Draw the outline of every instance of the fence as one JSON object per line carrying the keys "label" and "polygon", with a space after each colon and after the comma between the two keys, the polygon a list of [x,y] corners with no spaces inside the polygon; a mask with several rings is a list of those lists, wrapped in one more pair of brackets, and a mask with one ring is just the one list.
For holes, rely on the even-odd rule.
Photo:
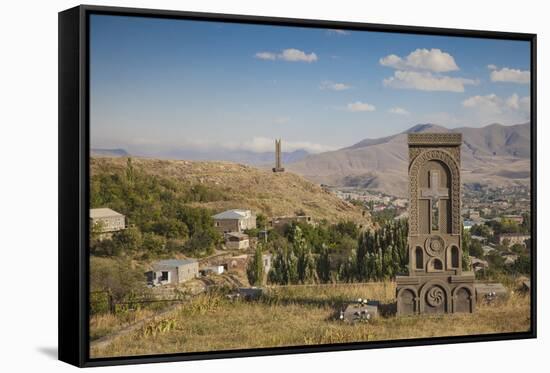
{"label": "fence", "polygon": [[126,300],[115,300],[114,296],[108,291],[92,291],[90,294],[90,314],[101,314],[108,313],[115,314],[119,312],[138,309],[144,307],[158,307],[162,308],[166,305],[169,305],[175,303],[180,303],[189,299],[184,296],[180,296],[167,299],[159,299],[148,297],[142,297],[130,298]]}

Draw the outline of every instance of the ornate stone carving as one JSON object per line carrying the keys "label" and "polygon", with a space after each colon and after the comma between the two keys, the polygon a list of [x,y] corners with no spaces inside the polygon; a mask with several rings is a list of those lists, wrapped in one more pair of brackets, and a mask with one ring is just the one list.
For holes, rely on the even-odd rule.
{"label": "ornate stone carving", "polygon": [[462,143],[462,133],[415,133],[408,135],[408,141],[409,145],[418,146],[428,146],[432,145],[443,146],[460,146]]}
{"label": "ornate stone carving", "polygon": [[438,149],[431,149],[423,152],[413,160],[409,169],[410,181],[409,179],[410,203],[409,226],[410,233],[414,235],[418,234],[418,195],[419,191],[418,184],[418,174],[422,166],[426,163],[432,160],[438,160],[444,163],[449,169],[451,173],[451,193],[452,213],[451,218],[452,234],[460,234],[460,225],[461,221],[460,216],[460,171],[455,159],[446,151]]}
{"label": "ornate stone carving", "polygon": [[443,238],[439,235],[435,235],[426,239],[425,248],[427,253],[431,256],[440,256],[444,251],[445,246],[445,242]]}
{"label": "ornate stone carving", "polygon": [[426,302],[433,307],[437,307],[441,305],[445,300],[445,295],[444,290],[437,286],[433,286],[426,294]]}
{"label": "ornate stone carving", "polygon": [[396,277],[397,314],[401,315],[417,313],[467,312],[474,312],[475,306],[474,295],[474,275],[470,272],[462,272],[462,261],[460,201],[461,195],[460,156],[462,139],[460,133],[424,133],[409,135],[408,141],[409,147],[409,234],[408,238],[409,256],[409,275]]}

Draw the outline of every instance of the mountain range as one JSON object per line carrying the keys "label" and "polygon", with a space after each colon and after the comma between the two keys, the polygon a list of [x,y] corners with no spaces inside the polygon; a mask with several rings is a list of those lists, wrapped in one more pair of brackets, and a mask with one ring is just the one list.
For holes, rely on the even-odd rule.
{"label": "mountain range", "polygon": [[480,128],[467,127],[451,129],[432,124],[418,124],[401,133],[377,139],[364,139],[348,147],[333,151],[308,155],[302,159],[283,165],[287,170],[298,174],[316,183],[340,186],[365,188],[398,196],[407,196],[407,171],[408,165],[407,134],[427,132],[458,132],[463,134],[463,143],[461,155],[462,165],[462,179],[465,184],[476,183],[493,186],[505,186],[517,184],[528,184],[530,179],[530,123],[508,126],[493,124]]}

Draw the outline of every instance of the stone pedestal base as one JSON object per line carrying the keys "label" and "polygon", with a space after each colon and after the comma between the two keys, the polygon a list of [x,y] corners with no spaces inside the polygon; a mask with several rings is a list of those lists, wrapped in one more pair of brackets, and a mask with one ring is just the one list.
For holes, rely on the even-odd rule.
{"label": "stone pedestal base", "polygon": [[431,314],[436,313],[456,313],[460,312],[471,313],[475,311],[475,303],[476,305],[474,283],[475,277],[472,272],[465,272],[460,275],[443,274],[424,276],[397,276],[396,281],[397,315],[407,315],[423,313]]}

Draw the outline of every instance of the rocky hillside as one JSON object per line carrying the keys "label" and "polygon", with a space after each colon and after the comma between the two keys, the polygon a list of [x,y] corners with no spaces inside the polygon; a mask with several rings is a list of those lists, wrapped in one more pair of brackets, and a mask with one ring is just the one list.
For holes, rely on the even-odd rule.
{"label": "rocky hillside", "polygon": [[[133,158],[132,163],[134,168],[149,174],[192,185],[200,184],[220,191],[223,196],[221,200],[206,203],[194,202],[195,205],[219,211],[237,208],[246,208],[269,216],[292,215],[301,211],[317,220],[326,219],[330,222],[336,222],[342,220],[352,220],[364,226],[370,226],[370,216],[363,216],[362,209],[341,200],[331,193],[324,190],[319,186],[291,172],[277,173],[229,162],[211,162],[162,160],[139,158]],[[91,174],[120,172],[125,169],[127,158],[101,158],[91,158]]]}
{"label": "rocky hillside", "polygon": [[377,139],[365,139],[349,147],[334,151],[309,156],[297,162],[284,165],[291,171],[297,173],[314,182],[343,186],[358,186],[406,197],[407,189],[407,170],[408,164],[407,133],[430,132],[459,132],[463,134],[462,161],[463,183],[479,183],[493,185],[525,184],[529,182],[530,172],[530,129],[529,124],[506,126],[495,124],[480,128],[459,128],[451,130],[436,125],[424,124],[415,126],[406,131],[395,135]]}

